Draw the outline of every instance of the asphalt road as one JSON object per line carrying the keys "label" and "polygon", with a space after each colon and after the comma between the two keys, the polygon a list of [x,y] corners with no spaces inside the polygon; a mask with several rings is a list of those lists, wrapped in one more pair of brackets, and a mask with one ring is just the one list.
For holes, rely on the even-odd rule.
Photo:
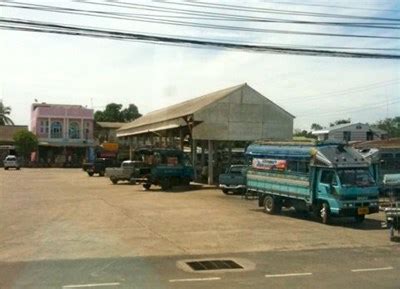
{"label": "asphalt road", "polygon": [[[383,289],[400,289],[400,247],[396,246],[368,248],[329,249],[277,252],[262,252],[199,256],[143,257],[97,258],[73,260],[49,260],[25,262],[0,262],[0,289],[41,289],[94,288],[115,289],[136,288],[140,289],[177,288],[264,288],[306,288],[331,289],[344,288]],[[220,258],[237,260],[238,264],[244,264],[244,270],[238,270],[231,272],[224,271],[198,272],[191,272],[180,265],[182,260],[201,258],[215,259]]]}

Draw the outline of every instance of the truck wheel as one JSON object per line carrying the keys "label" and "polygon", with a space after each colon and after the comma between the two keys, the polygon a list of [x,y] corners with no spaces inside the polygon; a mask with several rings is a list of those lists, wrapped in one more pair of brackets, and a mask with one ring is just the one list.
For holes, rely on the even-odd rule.
{"label": "truck wheel", "polygon": [[94,174],[93,172],[88,172],[88,174],[91,178]]}
{"label": "truck wheel", "polygon": [[143,187],[145,190],[149,190],[151,186],[151,184],[145,183],[144,185],[143,183]]}
{"label": "truck wheel", "polygon": [[232,195],[233,193],[234,192],[227,190],[229,189],[222,189],[222,192],[227,195]]}
{"label": "truck wheel", "polygon": [[321,221],[323,224],[327,224],[329,223],[330,215],[330,211],[329,206],[326,202],[322,203],[320,210],[320,215]]}
{"label": "truck wheel", "polygon": [[356,215],[355,218],[356,223],[362,223],[365,219],[365,215]]}
{"label": "truck wheel", "polygon": [[8,167],[4,167],[4,170],[8,170]]}
{"label": "truck wheel", "polygon": [[114,178],[110,178],[110,179],[113,184],[117,184],[118,182],[118,180]]}
{"label": "truck wheel", "polygon": [[161,185],[161,189],[164,191],[169,190],[167,189],[171,188],[171,185],[169,180],[167,179],[165,180],[163,180],[160,185]]}
{"label": "truck wheel", "polygon": [[281,210],[281,206],[279,200],[275,199],[272,195],[267,195],[264,199],[264,211],[269,214],[275,214],[280,212]]}

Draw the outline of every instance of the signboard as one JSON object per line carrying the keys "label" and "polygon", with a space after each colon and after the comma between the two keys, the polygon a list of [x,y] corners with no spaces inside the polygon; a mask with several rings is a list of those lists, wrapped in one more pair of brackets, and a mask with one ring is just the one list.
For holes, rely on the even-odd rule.
{"label": "signboard", "polygon": [[266,170],[286,170],[287,168],[287,161],[285,160],[268,159],[264,158],[254,158],[252,162],[252,167],[257,169]]}
{"label": "signboard", "polygon": [[109,152],[117,152],[119,147],[118,143],[104,143],[101,145],[103,149]]}

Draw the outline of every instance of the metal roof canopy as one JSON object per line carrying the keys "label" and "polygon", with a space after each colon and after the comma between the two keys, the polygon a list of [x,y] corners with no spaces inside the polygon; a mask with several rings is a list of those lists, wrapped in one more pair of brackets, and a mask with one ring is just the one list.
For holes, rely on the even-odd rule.
{"label": "metal roof canopy", "polygon": [[[224,89],[186,101],[161,109],[151,112],[131,122],[126,124],[117,130],[117,137],[138,136],[152,133],[158,131],[169,131],[173,130],[178,137],[181,128],[188,129],[193,138],[198,140],[251,141],[258,139],[269,138],[268,134],[276,135],[273,139],[286,139],[291,138],[292,134],[293,118],[295,117],[244,83],[239,85]],[[281,126],[286,126],[284,132],[282,132]]]}

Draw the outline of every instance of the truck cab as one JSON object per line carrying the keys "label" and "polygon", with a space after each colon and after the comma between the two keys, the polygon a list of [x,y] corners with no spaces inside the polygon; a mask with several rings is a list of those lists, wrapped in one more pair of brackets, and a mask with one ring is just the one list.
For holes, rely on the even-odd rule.
{"label": "truck cab", "polygon": [[228,194],[243,193],[246,189],[246,172],[247,166],[243,165],[231,165],[226,171],[224,174],[219,175],[219,187],[222,191],[224,194]]}

